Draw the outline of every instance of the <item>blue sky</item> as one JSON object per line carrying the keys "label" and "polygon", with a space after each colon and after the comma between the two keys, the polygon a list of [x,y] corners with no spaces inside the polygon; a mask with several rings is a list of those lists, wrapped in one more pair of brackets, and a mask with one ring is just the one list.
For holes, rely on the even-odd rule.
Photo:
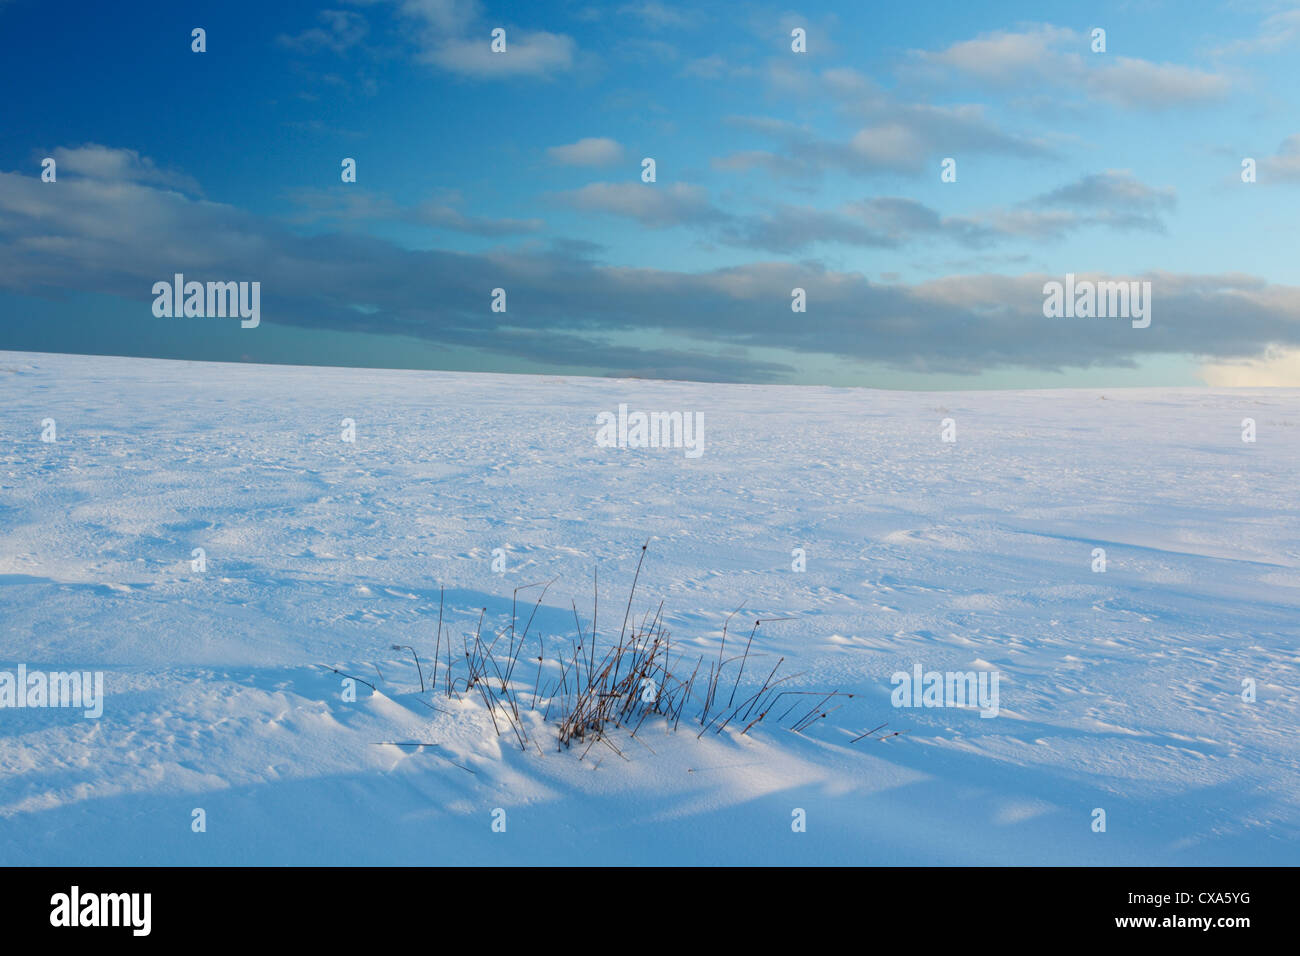
{"label": "blue sky", "polygon": [[[1300,8],[1280,3],[960,3],[783,5],[385,0],[359,2],[69,5],[0,1],[0,72],[7,94],[0,138],[0,348],[229,360],[919,387],[1018,387],[1175,384],[1300,385],[1300,256],[1294,239],[1300,190]],[[1122,319],[1045,319],[1042,286],[1067,274],[1152,282],[1151,327],[1138,330]],[[260,281],[262,322],[255,330],[223,318],[156,318],[151,285],[178,272],[198,281]],[[357,182],[340,181],[342,158],[357,160]],[[792,288],[806,289],[807,312],[790,311]],[[489,310],[495,287],[507,289],[506,312]],[[642,158],[655,158],[656,182],[641,182]],[[942,159],[956,160],[956,182],[940,181]],[[490,51],[491,30],[505,29],[506,52]],[[1242,183],[1243,158],[1256,160],[1257,182]],[[206,30],[206,52],[191,51],[192,28]],[[57,180],[41,182],[44,158],[56,160]],[[793,29],[806,31],[806,53],[791,50]],[[1106,52],[1093,52],[1093,29],[1105,29]]]}

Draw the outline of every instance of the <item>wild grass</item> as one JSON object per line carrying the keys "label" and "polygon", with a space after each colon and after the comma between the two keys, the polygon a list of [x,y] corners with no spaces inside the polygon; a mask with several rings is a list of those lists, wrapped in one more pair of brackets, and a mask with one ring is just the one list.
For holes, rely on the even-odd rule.
{"label": "wild grass", "polygon": [[[483,635],[484,608],[473,633],[462,636],[458,647],[444,621],[444,590],[440,596],[430,689],[448,699],[476,698],[485,706],[498,736],[511,738],[524,750],[542,745],[528,729],[538,723],[524,718],[529,712],[542,714],[542,724],[554,731],[557,749],[579,749],[584,757],[598,742],[622,756],[623,735],[635,740],[647,721],[675,733],[684,721],[700,737],[738,727],[740,737],[766,722],[800,734],[834,713],[855,696],[849,692],[791,688],[802,673],[782,673],[786,658],[780,657],[758,684],[742,685],[745,673],[759,674],[750,666],[761,625],[793,618],[754,619],[741,649],[729,629],[740,608],[726,617],[716,656],[683,654],[665,623],[662,604],[636,617],[632,611],[649,542],[643,543],[617,636],[602,643],[598,630],[598,579],[594,573],[590,627],[585,629],[573,601],[574,631],[566,640],[536,636],[527,658],[523,657],[532,625],[553,582],[523,585],[514,590],[510,624],[494,635]],[[542,588],[520,631],[519,592]]]}

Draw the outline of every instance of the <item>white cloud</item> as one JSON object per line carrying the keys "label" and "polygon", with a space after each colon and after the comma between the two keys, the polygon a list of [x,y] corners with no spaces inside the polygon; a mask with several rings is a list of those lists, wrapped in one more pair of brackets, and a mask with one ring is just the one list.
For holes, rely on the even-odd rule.
{"label": "white cloud", "polygon": [[508,31],[506,51],[498,53],[491,51],[490,35],[486,33],[480,38],[442,41],[422,54],[420,59],[453,73],[474,78],[491,78],[517,76],[543,76],[572,69],[576,45],[571,37],[547,32],[524,33]]}
{"label": "white cloud", "polygon": [[995,88],[1022,90],[1061,87],[1126,108],[1156,110],[1220,100],[1230,91],[1231,82],[1226,76],[1188,66],[1144,60],[1107,53],[1091,53],[1089,36],[1078,31],[1042,24],[1015,31],[992,31],[937,51],[912,51],[912,59],[904,74],[938,83],[950,72]]}
{"label": "white cloud", "polygon": [[303,53],[310,53],[325,49],[341,54],[362,41],[368,33],[368,23],[362,15],[351,11],[325,10],[318,15],[324,26],[310,28],[297,35],[282,35],[276,39],[280,45]]}
{"label": "white cloud", "polygon": [[1293,8],[1268,16],[1261,24],[1257,35],[1249,39],[1232,41],[1215,50],[1215,55],[1258,55],[1275,53],[1295,43],[1300,37],[1300,9]]}
{"label": "white cloud", "polygon": [[554,198],[583,211],[601,212],[630,218],[649,226],[661,227],[715,221],[726,217],[708,200],[707,191],[700,187],[684,183],[652,184],[637,182],[615,183],[600,182],[590,184],[579,189],[557,194]]}
{"label": "white cloud", "polygon": [[546,153],[551,161],[559,165],[588,166],[601,166],[614,164],[623,158],[623,147],[612,139],[600,137],[587,137],[573,143],[549,148]]}
{"label": "white cloud", "polygon": [[[475,0],[395,0],[399,14],[414,24],[413,38],[418,48],[417,57],[419,61],[467,78],[492,79],[524,76],[543,77],[572,69],[578,47],[570,36],[543,31],[528,31],[484,17],[483,10]],[[506,29],[506,50],[498,53],[491,50],[491,31],[498,27]]]}
{"label": "white cloud", "polygon": [[113,148],[98,144],[86,144],[75,148],[57,147],[52,154],[60,174],[68,173],[98,180],[154,184],[196,193],[200,191],[197,182],[187,175],[159,169],[150,158],[143,157],[135,150]]}
{"label": "white cloud", "polygon": [[1106,61],[1106,65],[1089,76],[1086,85],[1097,97],[1122,106],[1155,110],[1170,107],[1208,102],[1223,98],[1229,91],[1231,84],[1227,77],[1189,67],[1173,64],[1159,64],[1139,59],[1116,56]]}
{"label": "white cloud", "polygon": [[931,168],[938,158],[961,152],[1036,158],[1050,157],[1054,152],[1042,142],[1002,130],[987,116],[984,107],[976,104],[941,105],[901,102],[853,71],[833,70],[821,74],[818,90],[835,94],[847,119],[858,124],[858,131],[846,141],[831,140],[808,128],[781,120],[762,117],[730,116],[723,121],[779,140],[781,164],[755,150],[717,159],[714,168],[749,169],[760,167],[784,175],[798,168],[803,179],[814,179],[827,169],[836,168],[854,175],[869,175],[882,170],[916,173]]}
{"label": "white cloud", "polygon": [[1260,160],[1258,181],[1262,183],[1274,182],[1295,183],[1300,182],[1300,134],[1293,134],[1282,142],[1276,155]]}
{"label": "white cloud", "polygon": [[444,34],[461,31],[480,15],[480,6],[477,0],[397,0],[398,8],[403,15],[422,21],[431,29]]}

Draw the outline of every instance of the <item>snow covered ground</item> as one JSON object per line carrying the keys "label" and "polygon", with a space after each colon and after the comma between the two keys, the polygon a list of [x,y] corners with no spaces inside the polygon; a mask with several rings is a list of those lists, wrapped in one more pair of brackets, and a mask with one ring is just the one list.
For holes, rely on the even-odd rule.
{"label": "snow covered ground", "polygon": [[[104,671],[103,717],[67,708],[0,708],[0,864],[444,863],[1249,864],[1300,860],[1300,392],[1153,390],[937,393],[232,365],[0,352],[0,671]],[[541,751],[498,736],[482,703],[423,693],[407,644],[432,659],[441,584],[455,637],[507,625],[514,588],[555,578],[529,635],[557,646],[591,623],[592,568],[599,568],[601,640],[616,636],[642,542],[650,540],[632,613],[658,607],[684,652],[715,656],[724,618],[794,618],[761,627],[745,686],[784,655],[799,688],[854,692],[853,700],[802,735],[765,722],[746,735],[648,726],[619,748],[557,751],[540,716],[528,716]],[[692,459],[681,449],[597,447],[596,417],[623,404],[634,410],[702,413],[704,453]],[[892,673],[924,669],[998,674],[998,716],[969,708],[893,708]],[[344,701],[335,667],[376,684]],[[1256,421],[1257,441],[1242,442],[1242,419]],[[342,419],[354,419],[356,442],[342,441]],[[942,420],[951,418],[957,441],[941,441]],[[192,568],[194,548],[205,549],[206,572]],[[1094,572],[1094,548],[1105,549],[1106,572]]]}

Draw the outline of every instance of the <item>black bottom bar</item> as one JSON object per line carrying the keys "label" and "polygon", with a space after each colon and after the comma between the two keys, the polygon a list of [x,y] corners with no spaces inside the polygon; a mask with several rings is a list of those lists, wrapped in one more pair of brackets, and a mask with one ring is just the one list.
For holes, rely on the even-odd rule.
{"label": "black bottom bar", "polygon": [[1231,947],[1260,931],[1284,932],[1290,920],[1282,915],[1296,872],[1278,868],[1098,869],[1070,868],[964,869],[828,869],[817,872],[647,872],[627,877],[569,871],[512,871],[503,878],[480,870],[384,869],[191,869],[169,868],[5,869],[0,915],[7,939],[75,937],[82,942],[103,939],[248,943],[249,939],[328,943],[397,941],[413,929],[424,934],[508,938],[521,943],[520,931],[532,924],[539,944],[579,917],[584,939],[600,940],[603,930],[625,937],[635,913],[656,913],[646,939],[664,931],[661,920],[683,905],[696,929],[714,925],[722,935],[768,934],[776,925],[812,931],[819,938],[839,923],[873,949],[883,941],[916,945],[926,940],[945,947],[958,938],[977,945],[1024,938],[1171,940],[1183,944],[1194,937]]}

